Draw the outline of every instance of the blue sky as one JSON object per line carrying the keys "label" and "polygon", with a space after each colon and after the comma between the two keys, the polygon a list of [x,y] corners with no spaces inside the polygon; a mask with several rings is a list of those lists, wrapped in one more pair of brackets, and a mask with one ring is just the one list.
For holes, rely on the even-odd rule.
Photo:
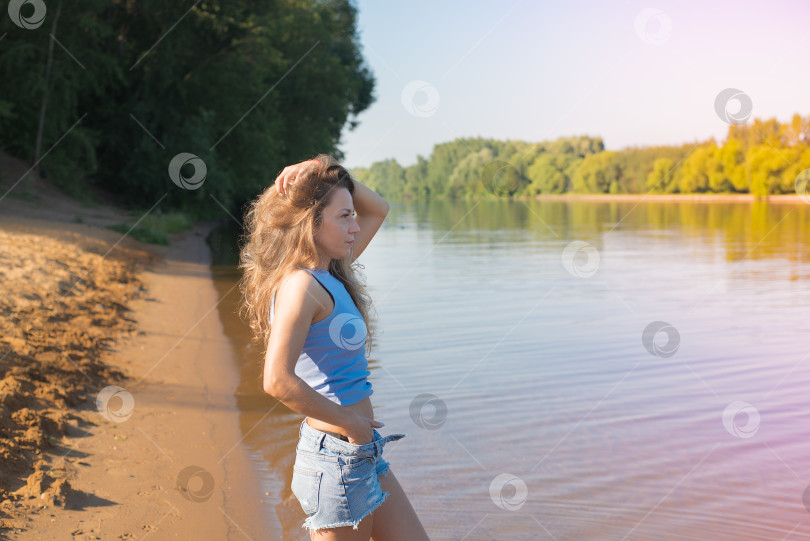
{"label": "blue sky", "polygon": [[[391,157],[406,166],[415,162],[417,155],[429,156],[434,144],[465,136],[540,141],[575,135],[602,136],[608,149],[661,144],[680,144],[713,137],[722,141],[729,127],[715,112],[715,97],[726,88],[737,88],[749,96],[754,107],[750,118],[775,118],[785,122],[795,113],[810,116],[810,2],[806,1],[607,1],[575,0],[544,2],[533,0],[410,1],[358,0],[358,24],[364,58],[376,76],[375,103],[358,118],[360,125],[353,131],[344,130],[341,147],[348,167],[364,166]],[[730,112],[740,105],[732,101]]]}

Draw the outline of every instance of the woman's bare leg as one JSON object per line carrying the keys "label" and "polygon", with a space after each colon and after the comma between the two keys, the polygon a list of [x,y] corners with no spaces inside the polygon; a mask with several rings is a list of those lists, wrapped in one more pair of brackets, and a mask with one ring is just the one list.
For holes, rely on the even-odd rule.
{"label": "woman's bare leg", "polygon": [[378,476],[382,490],[390,493],[385,502],[373,512],[374,519],[371,532],[371,536],[374,541],[430,541],[416,513],[390,467],[388,473],[384,476]]}
{"label": "woman's bare leg", "polygon": [[375,513],[371,513],[362,519],[358,526],[358,530],[355,530],[350,526],[319,530],[310,533],[312,541],[369,541],[373,519]]}

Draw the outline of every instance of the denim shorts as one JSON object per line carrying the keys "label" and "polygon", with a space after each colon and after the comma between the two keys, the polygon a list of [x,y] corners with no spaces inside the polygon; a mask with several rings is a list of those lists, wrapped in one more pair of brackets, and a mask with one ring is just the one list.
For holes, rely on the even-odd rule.
{"label": "denim shorts", "polygon": [[291,489],[308,517],[301,526],[313,530],[350,526],[356,531],[361,520],[380,506],[390,494],[381,490],[378,476],[386,476],[390,465],[382,456],[383,447],[388,442],[402,439],[406,434],[394,434],[383,437],[373,428],[374,441],[360,445],[347,442],[307,425],[305,417],[300,426]]}

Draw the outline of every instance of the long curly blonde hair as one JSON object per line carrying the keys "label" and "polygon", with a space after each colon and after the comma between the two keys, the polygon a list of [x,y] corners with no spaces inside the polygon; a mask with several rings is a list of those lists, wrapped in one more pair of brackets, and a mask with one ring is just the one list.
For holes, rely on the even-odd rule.
{"label": "long curly blonde hair", "polygon": [[[295,182],[287,186],[286,194],[279,194],[274,185],[269,186],[249,205],[244,218],[244,230],[240,238],[240,257],[239,268],[243,271],[239,286],[242,296],[238,312],[240,316],[248,320],[255,342],[261,342],[266,351],[272,329],[269,317],[272,297],[286,277],[297,267],[315,268],[320,260],[314,240],[315,235],[322,224],[323,212],[338,188],[346,188],[353,195],[354,187],[350,173],[331,156],[321,154],[316,157],[320,164],[309,167],[297,175]],[[367,330],[366,353],[370,352],[373,332],[369,319],[372,303],[359,272],[363,266],[350,258],[331,259],[328,271],[344,285],[366,323]]]}

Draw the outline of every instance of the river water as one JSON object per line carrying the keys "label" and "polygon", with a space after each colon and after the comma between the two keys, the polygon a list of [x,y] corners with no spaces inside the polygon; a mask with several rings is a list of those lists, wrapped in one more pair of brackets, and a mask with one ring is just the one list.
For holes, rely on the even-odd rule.
{"label": "river water", "polygon": [[[385,454],[432,539],[662,540],[777,540],[810,539],[810,355],[805,336],[810,313],[810,205],[753,202],[439,201],[396,205],[360,260],[376,310],[374,347],[369,362],[376,418],[386,423],[381,433],[405,433],[406,437],[385,447]],[[219,259],[213,268],[221,295],[220,316],[240,358],[241,384],[236,392],[241,414],[241,429],[265,491],[263,504],[289,540],[309,539],[301,525],[305,516],[289,490],[300,416],[261,391],[262,352],[250,346],[248,328],[236,316],[235,223],[211,238]]]}

